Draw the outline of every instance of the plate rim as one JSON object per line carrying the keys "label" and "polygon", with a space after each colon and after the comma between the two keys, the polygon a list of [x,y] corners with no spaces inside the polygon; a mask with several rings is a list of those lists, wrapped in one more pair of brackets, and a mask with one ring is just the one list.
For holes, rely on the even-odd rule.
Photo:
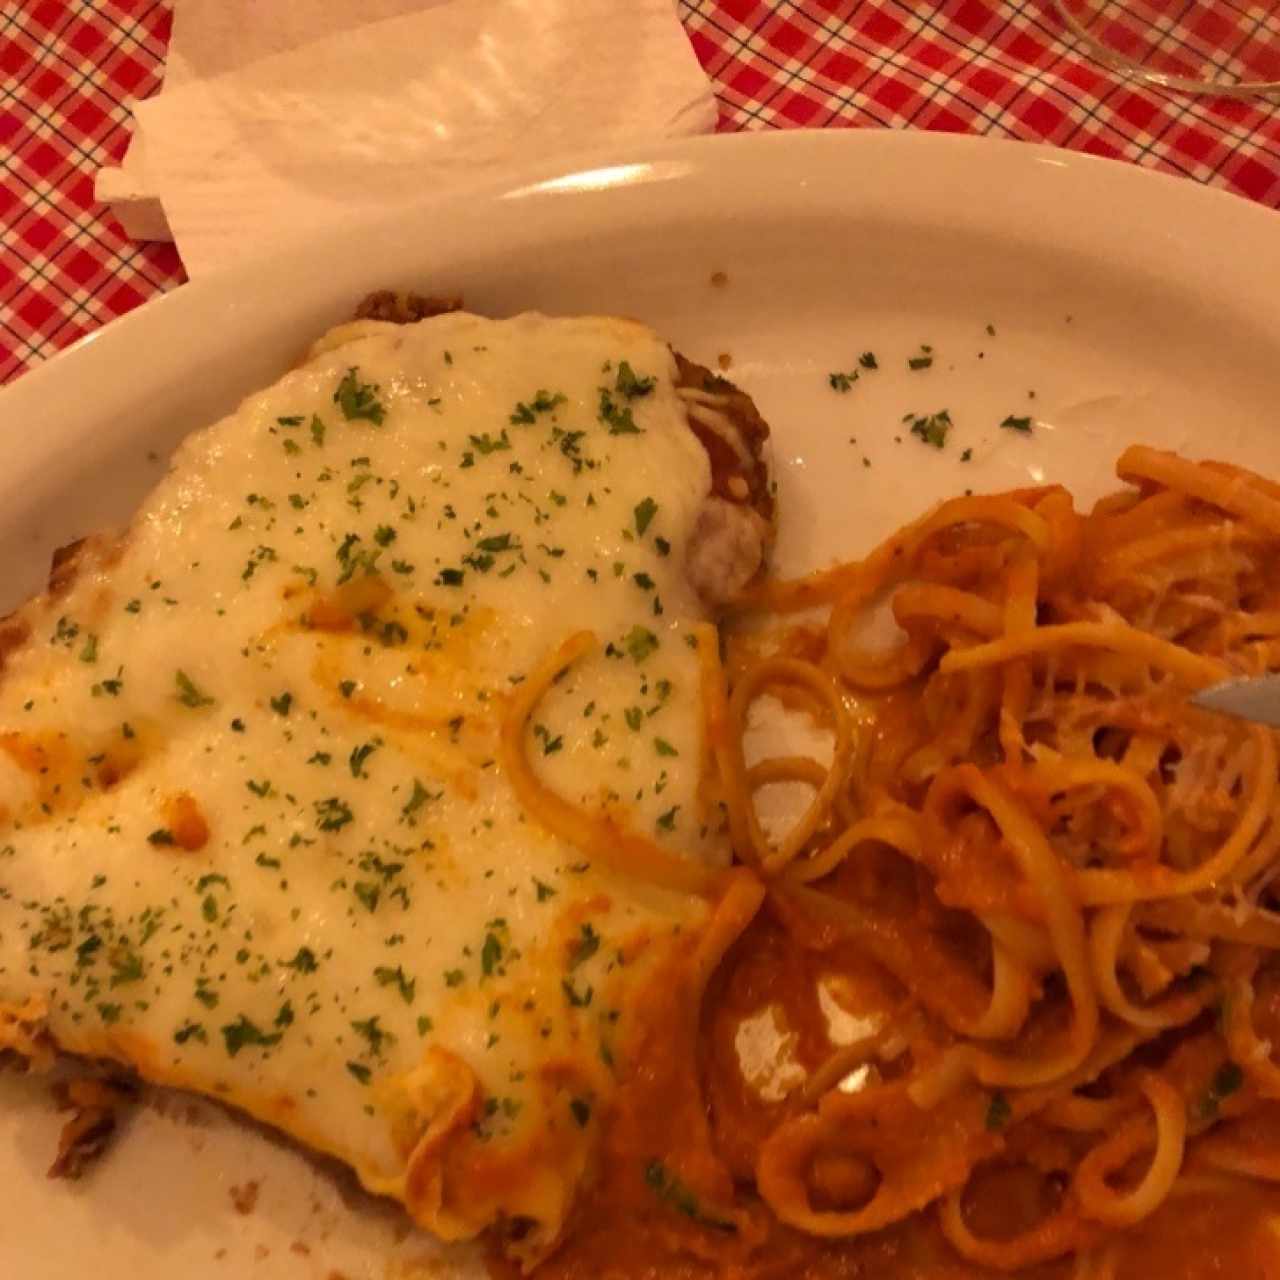
{"label": "plate rim", "polygon": [[[909,185],[927,181],[930,169],[972,160],[990,172],[988,182],[1003,172],[1043,178],[1047,171],[1066,175],[1066,187],[1057,193],[1076,203],[1091,190],[1109,220],[1120,214],[1119,201],[1135,195],[1160,199],[1162,219],[1172,225],[1200,216],[1237,223],[1237,236],[1271,238],[1280,264],[1280,211],[1192,178],[1145,167],[1126,160],[1008,138],[911,130],[834,129],[753,131],[705,135],[638,146],[589,149],[550,159],[506,167],[484,178],[452,186],[418,202],[303,241],[271,256],[256,256],[205,277],[185,282],[88,333],[0,389],[0,406],[47,393],[51,379],[71,376],[89,351],[110,356],[155,325],[189,324],[256,280],[265,266],[274,277],[341,250],[354,235],[373,238],[401,232],[419,220],[455,217],[478,200],[487,205],[514,199],[532,200],[537,205],[572,197],[615,195],[699,177],[724,158],[733,171],[759,164],[778,166],[807,156],[817,161],[870,159],[875,166],[910,161]],[[819,169],[802,182],[806,191],[826,181]],[[1233,235],[1226,252],[1235,258],[1244,245]]]}

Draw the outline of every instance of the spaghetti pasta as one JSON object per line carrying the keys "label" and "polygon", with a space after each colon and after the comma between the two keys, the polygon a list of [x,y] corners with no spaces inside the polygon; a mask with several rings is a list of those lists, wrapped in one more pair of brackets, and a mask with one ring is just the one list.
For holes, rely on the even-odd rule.
{"label": "spaghetti pasta", "polygon": [[[1163,1231],[1185,1241],[1191,1198],[1255,1214],[1280,1205],[1280,804],[1276,733],[1191,708],[1187,695],[1223,677],[1280,669],[1280,486],[1237,468],[1134,447],[1117,464],[1126,487],[1082,515],[1056,486],[950,500],[903,528],[863,558],[796,581],[759,584],[744,604],[766,624],[726,636],[723,665],[713,632],[700,635],[710,788],[753,878],[737,882],[720,920],[742,922],[732,945],[718,932],[697,1035],[707,1127],[665,1160],[737,1183],[736,1205],[710,1227],[690,1201],[678,1223],[609,1255],[610,1274],[706,1277],[1017,1275],[1094,1280],[1193,1272],[1148,1265]],[[830,750],[751,759],[746,748],[749,710],[767,692],[810,716]],[[756,793],[779,782],[811,793],[788,831],[767,837]],[[879,650],[866,641],[868,616],[887,604],[901,636]],[[603,1261],[570,1243],[551,1272],[578,1278]],[[512,743],[536,694],[532,680],[513,711]],[[543,686],[583,645],[573,641],[540,676]],[[790,614],[826,607],[826,622],[795,624]],[[1259,1116],[1276,1143],[1248,1127]]]}

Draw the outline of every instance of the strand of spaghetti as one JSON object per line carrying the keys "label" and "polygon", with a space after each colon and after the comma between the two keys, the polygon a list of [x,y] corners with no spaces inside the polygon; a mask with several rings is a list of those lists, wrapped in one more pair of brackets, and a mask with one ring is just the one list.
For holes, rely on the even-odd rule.
{"label": "strand of spaghetti", "polygon": [[1244,467],[1218,460],[1206,459],[1199,464],[1209,471],[1217,472],[1229,478],[1238,478],[1273,498],[1280,499],[1280,484]]}
{"label": "strand of spaghetti", "polygon": [[733,847],[740,852],[752,848],[752,826],[755,818],[742,750],[741,735],[736,732],[731,718],[717,631],[711,624],[699,624],[694,629],[701,674],[701,687],[706,725],[705,732],[715,766],[728,818]]}
{"label": "strand of spaghetti", "polygon": [[852,597],[863,604],[889,583],[900,578],[923,542],[945,529],[966,524],[990,524],[1027,537],[1039,550],[1048,543],[1048,531],[1043,519],[1006,494],[983,497],[964,497],[948,500],[889,537],[861,560],[840,564],[799,579],[767,582],[748,589],[742,598],[743,607],[785,613],[819,607]]}
{"label": "strand of spaghetti", "polygon": [[727,804],[723,797],[725,782],[719,764],[717,741],[723,740],[728,731],[726,718],[723,711],[726,701],[723,678],[719,660],[719,636],[714,626],[704,623],[693,626],[693,636],[699,663],[699,692],[702,730],[698,764],[699,774],[696,794],[697,816],[699,825],[710,828],[717,822],[716,805],[723,802],[727,813]]}
{"label": "strand of spaghetti", "polygon": [[876,1032],[837,1050],[809,1075],[800,1092],[798,1100],[805,1105],[812,1105],[831,1089],[837,1087],[844,1078],[857,1069],[875,1060],[886,1041],[893,1032],[889,1024]]}
{"label": "strand of spaghetti", "polygon": [[696,1005],[700,1007],[708,983],[729,949],[743,933],[758,911],[766,895],[766,886],[747,868],[736,868],[724,878],[722,895],[708,924],[700,937],[689,967],[693,990],[696,994]]}
{"label": "strand of spaghetti", "polygon": [[[960,759],[969,758],[986,727],[990,716],[998,705],[1001,672],[994,667],[956,677],[935,676],[930,679],[924,694],[925,699],[932,699],[936,690],[938,707],[930,706],[930,720],[937,726],[935,734],[904,760],[900,768],[901,779],[913,784],[926,784],[939,770]],[[959,685],[960,701],[957,706],[953,695]]]}
{"label": "strand of spaghetti", "polygon": [[1014,1271],[1058,1258],[1093,1244],[1099,1233],[1082,1221],[1078,1213],[1065,1207],[1043,1219],[1033,1228],[1016,1236],[997,1239],[983,1239],[974,1234],[964,1219],[961,1190],[953,1190],[940,1201],[938,1219],[943,1235],[962,1257],[979,1265],[1003,1271]]}
{"label": "strand of spaghetti", "polygon": [[1121,454],[1116,467],[1118,476],[1124,481],[1148,480],[1188,495],[1250,521],[1271,533],[1280,535],[1280,502],[1262,491],[1247,478],[1247,473],[1233,474],[1192,462],[1175,454],[1142,446],[1131,446]]}
{"label": "strand of spaghetti", "polygon": [[1267,1182],[1280,1182],[1280,1152],[1267,1148],[1248,1147],[1224,1135],[1211,1134],[1196,1143],[1193,1149],[1196,1158],[1223,1172]]}
{"label": "strand of spaghetti", "polygon": [[1274,805],[1267,818],[1265,829],[1252,848],[1232,869],[1231,880],[1244,891],[1259,878],[1267,878],[1275,867],[1277,854],[1280,850],[1280,807]]}
{"label": "strand of spaghetti", "polygon": [[1180,646],[1121,622],[1070,622],[1037,627],[1031,631],[960,649],[952,649],[940,661],[939,670],[945,673],[971,670],[979,667],[1006,662],[1022,656],[1079,647],[1103,648],[1140,658],[1151,666],[1169,672],[1197,689],[1227,678],[1231,670],[1223,663],[1194,653]]}
{"label": "strand of spaghetti", "polygon": [[1241,917],[1229,907],[1186,897],[1159,900],[1137,905],[1140,922],[1157,929],[1181,936],[1208,941],[1220,940],[1280,951],[1280,919],[1256,911]]}
{"label": "strand of spaghetti", "polygon": [[[1005,761],[1010,765],[1021,766],[1025,747],[1022,725],[1030,699],[1032,682],[1031,663],[1029,657],[1006,664],[1003,671],[1003,687],[999,715],[999,737]],[[1039,581],[1039,564],[1033,556],[1023,553],[1014,558],[1006,575],[1003,629],[1006,636],[1027,634],[1035,630]]]}
{"label": "strand of spaghetti", "polygon": [[1021,1030],[1026,1020],[1037,987],[1028,968],[996,938],[992,937],[992,986],[990,1003],[980,1018],[960,1026],[963,1033],[975,1039],[1011,1039]]}
{"label": "strand of spaghetti", "polygon": [[[831,813],[837,795],[847,780],[853,740],[852,726],[839,689],[828,674],[812,664],[795,659],[775,657],[761,660],[746,672],[732,692],[729,702],[729,720],[734,740],[740,743],[746,724],[747,712],[754,701],[771,684],[794,684],[806,689],[821,699],[831,719],[835,740],[826,776],[803,815],[793,824],[776,847],[769,841],[762,828],[750,794],[740,806],[745,812],[746,834],[758,865],[769,874],[777,874],[797,856]],[[741,775],[746,782],[749,793],[749,779]]]}
{"label": "strand of spaghetti", "polygon": [[1254,1024],[1253,1008],[1255,1000],[1253,973],[1257,967],[1256,959],[1245,974],[1232,978],[1225,993],[1223,1021],[1226,1041],[1232,1058],[1241,1068],[1263,1097],[1274,1100],[1280,1099],[1280,1068],[1271,1059],[1271,1044],[1259,1036]]}
{"label": "strand of spaghetti", "polygon": [[1052,942],[1040,925],[1016,916],[994,913],[981,915],[982,923],[989,933],[1013,954],[1019,957],[1025,966],[1034,971],[1046,972],[1055,966],[1055,954]]}
{"label": "strand of spaghetti", "polygon": [[1232,523],[1219,522],[1212,524],[1201,524],[1172,528],[1120,546],[1100,556],[1097,565],[1098,580],[1108,584],[1137,569],[1155,562],[1210,549],[1234,546],[1241,543],[1259,541],[1259,534],[1254,530]]}
{"label": "strand of spaghetti", "polygon": [[790,782],[803,783],[817,789],[826,780],[829,769],[814,757],[800,756],[778,756],[760,760],[748,767],[746,775],[748,785],[753,791],[767,785]]}
{"label": "strand of spaghetti", "polygon": [[987,811],[995,822],[1026,883],[1033,889],[1046,921],[1059,966],[1065,978],[1072,1006],[1071,1028],[1062,1047],[1057,1052],[1031,1059],[1002,1057],[965,1044],[945,1052],[939,1064],[912,1081],[912,1095],[920,1106],[936,1105],[940,1089],[953,1088],[958,1075],[969,1071],[985,1084],[1024,1087],[1047,1084],[1076,1069],[1086,1059],[1095,1042],[1099,1026],[1099,1011],[1088,963],[1084,925],[1069,890],[1064,871],[1038,824],[1004,788],[972,765],[960,765],[938,776],[925,800],[926,813],[937,818],[950,798],[964,796]]}
{"label": "strand of spaghetti", "polygon": [[1163,840],[1164,817],[1160,802],[1144,777],[1128,764],[1094,757],[1083,759],[1060,755],[1042,747],[1037,753],[1037,763],[1027,769],[1027,780],[1044,788],[1046,795],[1065,795],[1087,789],[1096,789],[1103,797],[1114,796],[1122,798],[1132,819],[1127,834],[1117,841],[1108,840],[1108,846],[1129,859],[1158,858]]}
{"label": "strand of spaghetti", "polygon": [[[942,1192],[964,1184],[976,1159],[992,1151],[997,1142],[984,1131],[982,1098],[977,1094],[954,1102],[948,1125],[936,1127],[911,1104],[900,1085],[885,1085],[849,1095],[835,1088],[823,1097],[817,1113],[804,1113],[780,1124],[764,1143],[757,1162],[756,1181],[761,1196],[781,1221],[820,1238],[842,1238],[879,1230],[927,1206]],[[840,1161],[865,1161],[880,1175],[869,1202],[850,1210],[814,1208],[807,1183],[815,1163],[827,1157]]]}
{"label": "strand of spaghetti", "polygon": [[1046,1122],[1057,1128],[1079,1133],[1093,1133],[1113,1129],[1120,1120],[1132,1111],[1132,1104],[1129,1098],[1121,1096],[1106,1098],[1092,1098],[1073,1093],[1068,1093],[1054,1099],[1045,1106],[1042,1114]]}
{"label": "strand of spaghetti", "polygon": [[1155,1007],[1141,1008],[1130,1001],[1121,987],[1118,973],[1119,951],[1129,925],[1131,904],[1119,904],[1099,910],[1092,920],[1089,933],[1090,957],[1095,982],[1103,1005],[1110,1013],[1135,1026],[1153,1029],[1161,1029],[1185,1024],[1198,1013],[1199,1001],[1184,994],[1175,994]]}
{"label": "strand of spaghetti", "polygon": [[1087,539],[1095,556],[1107,550],[1141,538],[1175,524],[1183,523],[1192,516],[1193,507],[1186,495],[1166,489],[1157,490],[1145,496],[1133,489],[1123,489],[1097,502],[1089,518]]}
{"label": "strand of spaghetti", "polygon": [[936,628],[955,627],[989,638],[999,635],[1002,629],[1001,611],[995,604],[975,593],[936,583],[907,582],[897,590],[892,601],[892,610],[897,623],[904,628],[926,623]]}
{"label": "strand of spaghetti", "polygon": [[1246,807],[1237,824],[1223,844],[1190,872],[1174,872],[1163,866],[1147,867],[1129,873],[1104,869],[1083,869],[1073,873],[1073,889],[1077,900],[1086,905],[1105,905],[1195,894],[1225,882],[1252,847],[1267,821],[1280,784],[1277,775],[1277,754],[1274,736],[1269,729],[1250,725],[1249,735],[1254,745],[1254,765],[1244,790],[1248,796]]}
{"label": "strand of spaghetti", "polygon": [[879,842],[897,850],[918,862],[920,855],[920,838],[919,820],[912,812],[868,816],[849,826],[830,844],[810,857],[793,861],[785,870],[784,877],[792,883],[810,883],[822,879],[836,869],[855,849],[867,842]]}
{"label": "strand of spaghetti", "polygon": [[1085,1215],[1111,1226],[1129,1226],[1150,1215],[1166,1199],[1181,1169],[1187,1125],[1186,1104],[1180,1092],[1162,1076],[1154,1072],[1142,1072],[1138,1083],[1154,1114],[1154,1150],[1148,1168],[1136,1187],[1123,1195],[1113,1190],[1106,1181],[1108,1175],[1119,1171],[1152,1143],[1152,1124],[1147,1117],[1133,1122],[1092,1149],[1077,1166],[1071,1190]]}
{"label": "strand of spaghetti", "polygon": [[601,863],[625,875],[667,888],[705,896],[715,892],[723,880],[723,874],[669,853],[653,841],[622,828],[608,818],[586,810],[565,800],[540,781],[529,764],[525,741],[528,722],[542,697],[562,673],[596,648],[596,636],[586,631],[574,634],[538,664],[513,695],[501,727],[500,748],[502,763],[513,791],[526,812],[547,831]]}

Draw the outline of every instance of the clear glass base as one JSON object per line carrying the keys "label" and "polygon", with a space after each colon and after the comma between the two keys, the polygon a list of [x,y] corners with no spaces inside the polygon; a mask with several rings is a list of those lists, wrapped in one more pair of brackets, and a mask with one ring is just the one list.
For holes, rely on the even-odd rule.
{"label": "clear glass base", "polygon": [[1235,0],[1053,0],[1058,14],[1096,57],[1132,77],[1188,93],[1237,97],[1280,96],[1280,2]]}

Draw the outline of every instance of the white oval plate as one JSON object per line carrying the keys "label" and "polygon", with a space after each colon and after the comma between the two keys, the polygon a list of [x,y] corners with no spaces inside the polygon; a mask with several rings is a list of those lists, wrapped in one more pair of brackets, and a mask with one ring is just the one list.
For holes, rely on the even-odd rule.
{"label": "white oval plate", "polygon": [[[1112,484],[1111,464],[1123,446],[1137,440],[1280,472],[1280,217],[1236,198],[1130,167],[1023,144],[923,134],[831,132],[702,139],[518,175],[233,274],[186,286],[91,337],[0,393],[0,609],[40,586],[52,547],[124,518],[157,475],[172,444],[277,376],[319,334],[375,286],[463,293],[473,311],[623,312],[649,322],[687,354],[712,365],[722,353],[773,426],[783,527],[778,562],[787,573],[854,554],[942,495],[1060,479],[1088,501]],[[0,1184],[6,1191],[0,1273],[61,1280],[91,1259],[101,1280],[264,1275],[272,1280],[409,1277],[411,1259],[440,1257],[394,1210],[359,1194],[346,1177],[206,1105],[142,1109],[102,1164],[78,1185],[44,1181],[59,1124],[38,1082],[0,1079]],[[925,445],[902,420],[947,410],[953,424],[944,450]],[[830,388],[828,373],[852,370],[865,350],[880,364],[843,394]],[[230,1188],[260,1183],[255,1212],[235,1213]],[[1030,434],[1000,428],[1003,418],[1030,416]],[[929,345],[932,367],[907,367]],[[456,1274],[480,1274],[465,1257]]]}

